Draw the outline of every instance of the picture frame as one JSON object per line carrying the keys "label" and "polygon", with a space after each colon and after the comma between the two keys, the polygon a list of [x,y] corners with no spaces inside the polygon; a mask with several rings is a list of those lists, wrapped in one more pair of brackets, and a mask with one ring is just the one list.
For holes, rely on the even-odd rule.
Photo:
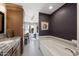
{"label": "picture frame", "polygon": [[49,26],[48,22],[44,21],[42,21],[41,24],[41,30],[48,30],[48,24]]}

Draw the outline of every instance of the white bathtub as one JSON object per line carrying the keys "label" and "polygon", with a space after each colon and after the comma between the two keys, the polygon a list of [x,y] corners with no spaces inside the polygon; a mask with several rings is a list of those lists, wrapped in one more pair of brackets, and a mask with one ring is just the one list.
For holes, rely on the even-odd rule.
{"label": "white bathtub", "polygon": [[48,56],[72,56],[76,54],[76,44],[71,41],[66,40],[52,36],[41,36],[39,37],[40,43],[40,50],[42,51],[43,55]]}

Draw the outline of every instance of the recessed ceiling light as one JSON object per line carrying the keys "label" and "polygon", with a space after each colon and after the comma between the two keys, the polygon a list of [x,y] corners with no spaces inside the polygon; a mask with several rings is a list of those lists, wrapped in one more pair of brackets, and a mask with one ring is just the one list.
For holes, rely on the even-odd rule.
{"label": "recessed ceiling light", "polygon": [[52,9],[54,8],[51,6],[49,6],[50,11]]}

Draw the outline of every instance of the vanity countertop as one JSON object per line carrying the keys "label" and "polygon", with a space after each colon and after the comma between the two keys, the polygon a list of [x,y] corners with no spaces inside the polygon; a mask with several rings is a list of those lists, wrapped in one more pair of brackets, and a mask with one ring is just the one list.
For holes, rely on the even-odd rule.
{"label": "vanity countertop", "polygon": [[[0,39],[1,40],[0,43],[0,55],[5,55],[13,46],[17,45],[20,41],[20,38],[22,37],[15,37],[11,38],[6,38]],[[3,40],[3,41],[2,42],[2,40]]]}

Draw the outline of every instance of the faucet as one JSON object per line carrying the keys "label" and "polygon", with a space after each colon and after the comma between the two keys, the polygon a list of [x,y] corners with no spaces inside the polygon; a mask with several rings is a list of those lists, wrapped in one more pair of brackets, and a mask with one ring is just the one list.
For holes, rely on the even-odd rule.
{"label": "faucet", "polygon": [[73,55],[74,56],[75,56],[77,55],[73,52],[74,51],[68,48],[64,48],[70,51]]}

